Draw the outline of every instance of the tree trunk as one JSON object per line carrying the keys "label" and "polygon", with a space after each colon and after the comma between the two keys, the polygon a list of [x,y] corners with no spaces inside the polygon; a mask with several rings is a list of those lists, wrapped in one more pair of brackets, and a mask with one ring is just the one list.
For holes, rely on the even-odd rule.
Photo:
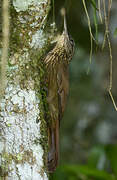
{"label": "tree trunk", "polygon": [[[0,179],[9,180],[44,180],[48,179],[46,172],[46,168],[47,142],[47,136],[46,123],[44,119],[43,106],[42,98],[41,93],[40,80],[43,75],[43,70],[41,66],[41,57],[48,44],[48,36],[44,34],[44,29],[50,8],[50,0],[12,0],[9,6],[10,18],[9,54],[7,70],[6,74],[7,78],[6,86],[4,95],[0,101]],[[0,50],[2,46],[0,43]]]}

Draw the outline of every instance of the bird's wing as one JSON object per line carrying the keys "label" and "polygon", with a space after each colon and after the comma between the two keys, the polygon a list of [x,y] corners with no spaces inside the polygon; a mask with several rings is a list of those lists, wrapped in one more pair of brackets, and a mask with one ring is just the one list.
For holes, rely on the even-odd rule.
{"label": "bird's wing", "polygon": [[59,105],[59,115],[60,113],[59,117],[60,115],[59,119],[61,119],[63,115],[65,108],[68,94],[69,90],[69,80],[68,65],[66,64],[60,64],[58,68],[57,78],[58,90],[58,95],[59,103],[58,101]]}

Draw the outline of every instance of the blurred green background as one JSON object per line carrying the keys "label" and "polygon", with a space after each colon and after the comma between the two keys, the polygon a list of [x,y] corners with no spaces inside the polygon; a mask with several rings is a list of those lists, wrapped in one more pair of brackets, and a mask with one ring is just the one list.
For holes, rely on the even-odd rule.
{"label": "blurred green background", "polygon": [[[86,3],[91,22],[93,35],[96,36],[95,23],[95,17],[98,24],[98,47],[93,42],[93,49],[92,64],[89,63],[90,47],[90,38],[87,19],[84,9],[83,5],[82,0],[55,0],[54,2],[55,14],[55,18],[57,26],[62,29],[62,22],[60,12],[61,7],[66,7],[67,13],[67,17],[68,29],[74,40],[76,45],[73,59],[70,65],[70,91],[66,109],[63,120],[61,121],[60,138],[60,164],[56,171],[50,178],[52,180],[101,180],[106,180],[117,179],[117,113],[115,110],[108,92],[107,90],[109,85],[109,68],[110,64],[109,55],[109,49],[107,43],[107,41],[103,52],[101,48],[103,41],[105,31],[103,6],[101,0],[101,10],[102,14],[103,24],[101,24],[98,13],[98,10],[91,4],[95,4],[97,8],[99,0],[87,0]],[[115,101],[117,102],[117,82],[116,84],[117,73],[116,66],[117,68],[117,63],[116,59],[117,55],[117,38],[116,34],[117,22],[117,1],[113,0],[112,4],[109,24],[111,45],[112,45],[113,63],[113,86],[112,90]],[[107,10],[108,8],[109,0],[105,0]]]}

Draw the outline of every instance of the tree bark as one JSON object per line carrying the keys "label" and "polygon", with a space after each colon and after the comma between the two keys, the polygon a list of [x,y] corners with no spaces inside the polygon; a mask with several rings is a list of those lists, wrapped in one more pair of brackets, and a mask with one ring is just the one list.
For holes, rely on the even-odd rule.
{"label": "tree bark", "polygon": [[[48,179],[46,171],[46,166],[47,142],[47,130],[45,119],[44,121],[43,105],[41,93],[40,81],[43,74],[43,70],[41,66],[41,57],[47,46],[48,42],[48,35],[44,33],[45,26],[50,8],[50,0],[11,0],[9,9],[10,15],[10,25],[9,48],[9,56],[7,70],[6,74],[7,78],[6,86],[4,95],[0,101],[0,179],[9,180],[44,180]],[[2,51],[2,44],[0,44],[0,51]]]}

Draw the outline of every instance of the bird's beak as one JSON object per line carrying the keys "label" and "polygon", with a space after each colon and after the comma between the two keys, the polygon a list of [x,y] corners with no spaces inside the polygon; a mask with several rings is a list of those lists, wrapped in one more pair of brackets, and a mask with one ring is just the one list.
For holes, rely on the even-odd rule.
{"label": "bird's beak", "polygon": [[66,19],[66,15],[64,15],[64,31],[66,35],[68,35],[67,26]]}

